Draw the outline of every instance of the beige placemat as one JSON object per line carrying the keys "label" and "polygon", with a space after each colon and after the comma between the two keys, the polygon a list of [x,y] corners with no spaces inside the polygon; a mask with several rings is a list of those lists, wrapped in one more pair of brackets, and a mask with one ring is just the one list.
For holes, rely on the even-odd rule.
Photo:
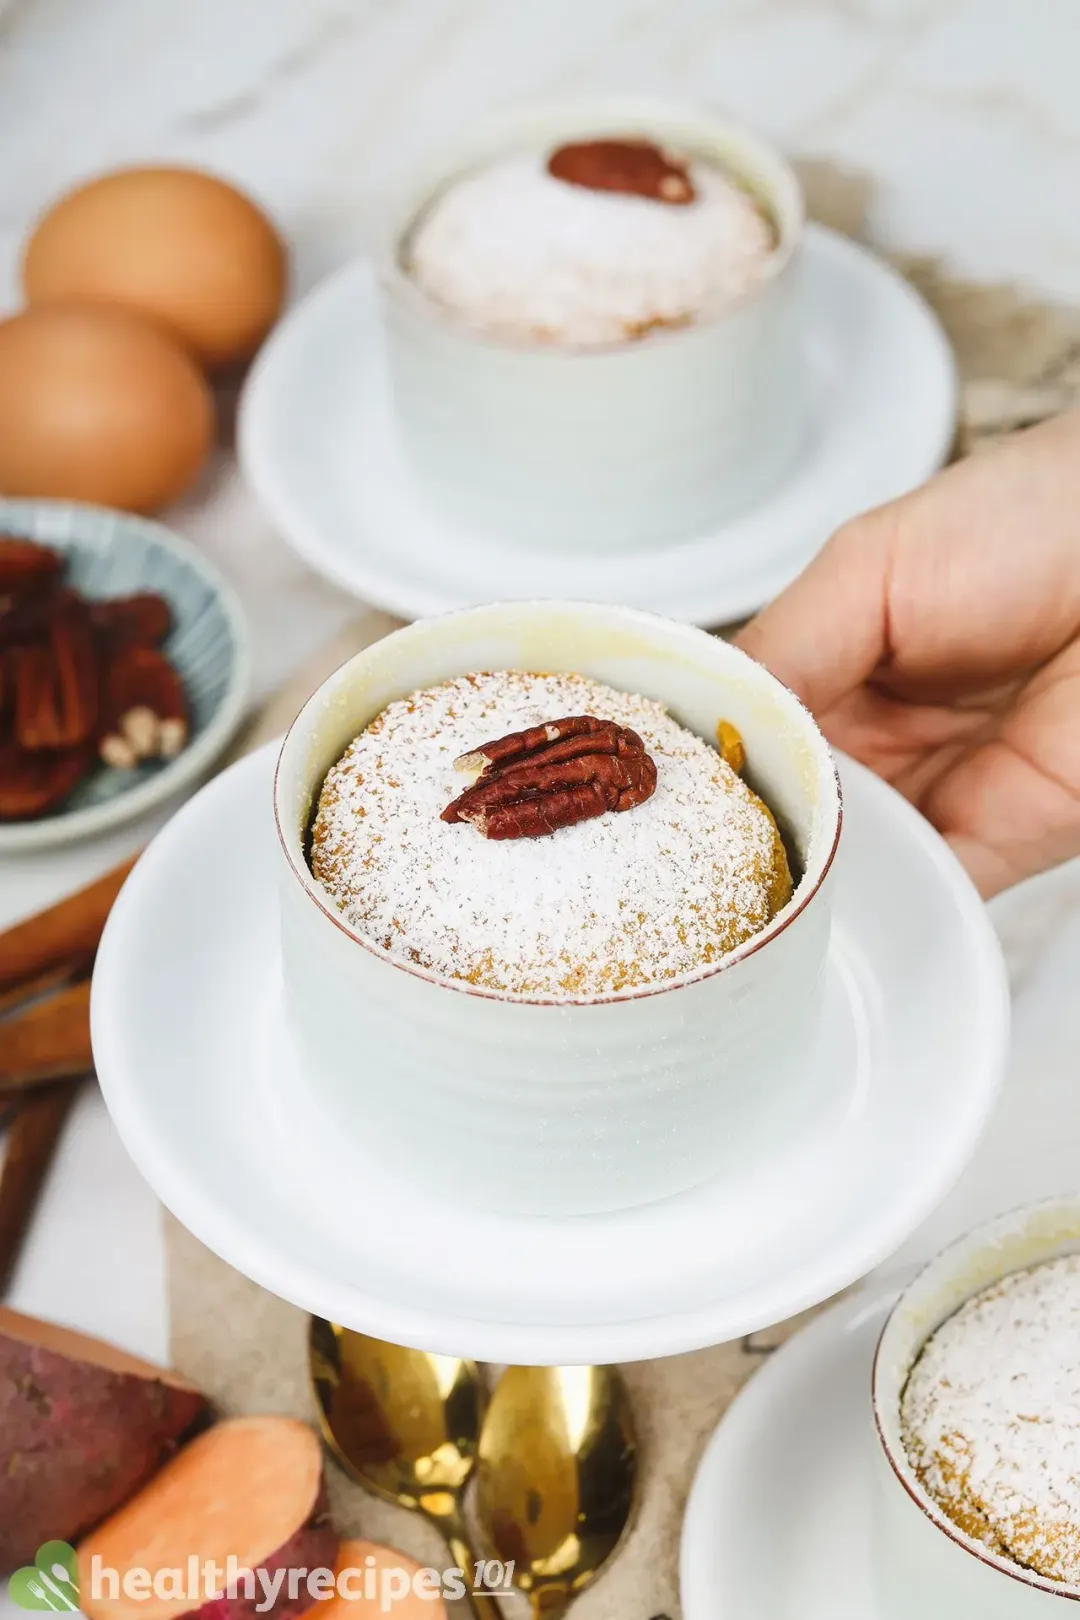
{"label": "beige placemat", "polygon": [[[799,1325],[795,1321],[729,1345],[624,1369],[633,1396],[640,1434],[644,1485],[642,1506],[633,1534],[614,1566],[575,1606],[575,1620],[647,1620],[660,1611],[676,1617],[678,1537],[687,1493],[704,1443],[734,1395],[765,1357]],[[166,1221],[173,1360],[228,1413],[277,1411],[311,1418],[311,1400],[305,1373],[305,1315],[235,1273],[170,1218]],[[904,260],[899,265],[937,309],[956,349],[964,382],[958,449],[961,453],[1080,401],[1080,313],[1029,303],[1009,289],[949,281],[930,261]],[[331,1501],[343,1534],[360,1533],[401,1547],[424,1563],[441,1569],[446,1562],[437,1536],[413,1516],[377,1502],[353,1485],[330,1464]],[[246,741],[250,744],[275,736],[289,723],[308,694],[345,658],[396,626],[397,620],[368,610],[259,715]],[[852,235],[862,235],[869,190],[859,177],[813,163],[803,168],[811,215]]]}

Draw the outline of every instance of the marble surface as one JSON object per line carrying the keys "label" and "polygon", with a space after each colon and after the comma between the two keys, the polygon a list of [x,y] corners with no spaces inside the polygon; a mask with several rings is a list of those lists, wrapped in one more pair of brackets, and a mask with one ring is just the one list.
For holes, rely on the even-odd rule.
{"label": "marble surface", "polygon": [[[0,312],[18,303],[18,252],[27,228],[47,202],[79,178],[123,162],[168,160],[207,165],[239,180],[266,203],[294,243],[294,291],[301,292],[369,240],[380,199],[441,137],[486,110],[517,98],[631,89],[690,98],[740,116],[800,156],[829,158],[870,174],[877,184],[871,231],[884,246],[936,253],[960,274],[1019,282],[1044,295],[1080,301],[1080,114],[1074,79],[1080,58],[1080,8],[1068,0],[831,0],[438,0],[94,0],[0,0],[0,149],[9,157],[0,176]],[[225,460],[176,518],[242,588],[254,621],[262,690],[342,621],[349,610],[339,594],[309,574],[274,535]]]}
{"label": "marble surface", "polygon": [[[601,88],[674,92],[733,111],[800,154],[828,156],[869,172],[878,183],[873,229],[884,244],[941,254],[955,270],[985,279],[1012,278],[1043,294],[1080,302],[1080,101],[1076,93],[1080,8],[1067,0],[779,0],[545,0],[544,5],[475,0],[98,0],[6,0],[0,21],[0,308],[16,304],[18,246],[26,227],[47,199],[78,177],[124,160],[171,159],[209,165],[237,178],[267,202],[295,243],[295,285],[301,290],[365,241],[377,194],[445,130],[487,106],[518,97]],[[966,1180],[904,1250],[915,1257],[973,1219],[1080,1178],[1080,1093],[1075,1060],[1080,1032],[1080,868],[1068,868],[1004,898],[993,909],[1009,958],[1015,1001],[1015,1038],[1007,1094]],[[80,1323],[151,1355],[164,1353],[166,1331],[156,1205],[121,1149],[95,1092],[87,1091],[66,1139],[13,1293],[18,1306]],[[266,691],[353,612],[353,604],[306,572],[259,513],[226,454],[174,520],[214,556],[243,592],[257,632],[259,690]],[[0,866],[0,925],[38,907],[109,864],[147,833],[139,827],[78,849]]]}

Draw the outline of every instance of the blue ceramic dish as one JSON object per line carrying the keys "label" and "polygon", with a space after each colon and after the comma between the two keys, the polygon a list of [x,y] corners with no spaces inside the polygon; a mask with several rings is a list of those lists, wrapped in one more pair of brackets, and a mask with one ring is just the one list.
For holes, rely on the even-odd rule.
{"label": "blue ceramic dish", "polygon": [[62,806],[48,815],[25,822],[0,822],[0,854],[39,849],[102,832],[148,810],[204,776],[239,728],[248,701],[251,667],[249,637],[244,614],[235,592],[196,548],[160,525],[131,515],[77,503],[0,498],[0,533],[31,538],[56,550],[66,557],[65,581],[87,597],[106,598],[153,590],[165,598],[172,609],[173,628],[163,647],[181,677],[191,709],[191,733],[187,744],[175,760],[150,762],[131,770],[95,769]]}

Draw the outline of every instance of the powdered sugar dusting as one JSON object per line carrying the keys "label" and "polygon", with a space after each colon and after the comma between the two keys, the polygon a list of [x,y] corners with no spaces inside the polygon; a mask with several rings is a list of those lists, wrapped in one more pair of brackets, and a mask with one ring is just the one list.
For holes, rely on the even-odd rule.
{"label": "powdered sugar dusting", "polygon": [[621,342],[659,326],[684,324],[725,307],[761,279],[774,247],[773,231],[758,205],[718,167],[697,161],[688,167],[697,197],[680,207],[633,195],[597,191],[556,179],[547,172],[544,154],[518,154],[456,180],[431,204],[406,242],[405,267],[429,297],[479,331],[520,341],[583,346]]}
{"label": "powdered sugar dusting", "polygon": [[[463,676],[392,704],[350,745],[323,785],[312,837],[312,869],[350,923],[399,959],[478,986],[515,995],[587,1001],[701,971],[763,927],[791,891],[786,864],[772,816],[713,749],[677,724],[658,703],[578,676],[500,672]],[[644,804],[566,827],[548,838],[488,841],[472,825],[443,823],[440,812],[466,785],[453,760],[489,740],[554,719],[585,712],[637,730],[658,768],[657,790]]]}
{"label": "powdered sugar dusting", "polygon": [[931,1337],[912,1371],[902,1399],[903,1440],[909,1458],[928,1492],[959,1527],[1003,1557],[1050,1579],[1080,1586],[1080,1256],[1069,1256],[1014,1274],[970,1300]]}

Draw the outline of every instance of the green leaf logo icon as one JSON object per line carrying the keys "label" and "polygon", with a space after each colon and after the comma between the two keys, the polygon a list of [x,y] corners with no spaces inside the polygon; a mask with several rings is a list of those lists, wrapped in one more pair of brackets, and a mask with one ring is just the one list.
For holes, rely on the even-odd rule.
{"label": "green leaf logo icon", "polygon": [[78,1586],[77,1555],[71,1545],[61,1541],[48,1541],[37,1551],[34,1565],[16,1570],[8,1580],[8,1594],[13,1603],[23,1610],[60,1613],[77,1610],[79,1593]]}

